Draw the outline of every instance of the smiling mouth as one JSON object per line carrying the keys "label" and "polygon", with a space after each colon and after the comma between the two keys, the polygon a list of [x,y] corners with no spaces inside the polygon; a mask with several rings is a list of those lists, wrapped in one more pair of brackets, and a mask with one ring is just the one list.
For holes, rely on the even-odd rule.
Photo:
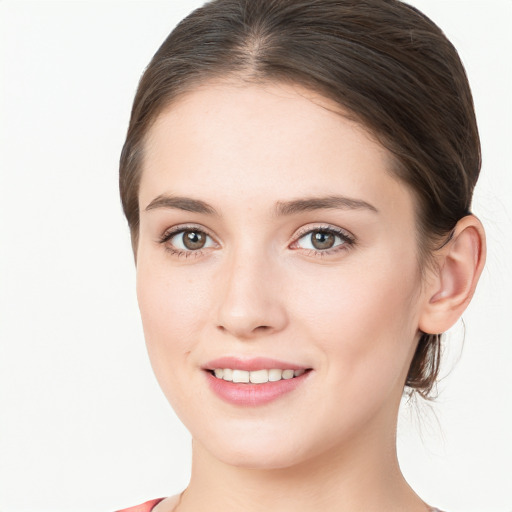
{"label": "smiling mouth", "polygon": [[223,368],[218,368],[213,370],[207,370],[217,379],[235,383],[248,384],[264,384],[268,382],[276,382],[282,380],[290,380],[299,377],[305,373],[310,371],[310,369],[283,369],[264,369],[249,371],[237,369]]}

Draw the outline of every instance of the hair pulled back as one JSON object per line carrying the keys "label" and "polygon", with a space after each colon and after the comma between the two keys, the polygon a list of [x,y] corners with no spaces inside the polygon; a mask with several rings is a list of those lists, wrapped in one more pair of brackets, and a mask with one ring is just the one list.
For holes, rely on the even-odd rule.
{"label": "hair pulled back", "polygon": [[[417,206],[418,245],[424,261],[451,232],[458,221],[470,212],[472,194],[481,166],[480,145],[471,92],[464,69],[456,50],[439,28],[418,10],[398,0],[213,0],[193,12],[177,25],[156,53],[141,78],[135,98],[127,135],[120,159],[120,188],[123,208],[129,224],[134,251],[137,247],[139,218],[138,192],[143,164],[145,137],[158,115],[177,98],[210,80],[234,77],[251,83],[266,82],[285,82],[301,85],[334,101],[352,118],[362,124],[394,157],[393,171],[415,194]],[[405,385],[427,399],[432,389],[439,371],[441,334],[422,333]]]}

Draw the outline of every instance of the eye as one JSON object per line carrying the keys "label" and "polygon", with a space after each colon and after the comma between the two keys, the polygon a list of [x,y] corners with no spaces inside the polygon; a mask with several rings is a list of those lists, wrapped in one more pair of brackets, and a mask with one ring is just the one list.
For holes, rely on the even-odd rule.
{"label": "eye", "polygon": [[293,245],[293,248],[299,248],[313,251],[316,253],[330,253],[345,249],[354,244],[354,240],[353,237],[343,230],[331,227],[320,227],[322,228],[311,229],[301,235]]}
{"label": "eye", "polygon": [[166,232],[161,239],[160,242],[166,245],[166,248],[171,252],[175,254],[181,254],[195,252],[199,252],[202,250],[216,245],[212,238],[206,233],[200,229],[190,227],[192,228],[177,228]]}

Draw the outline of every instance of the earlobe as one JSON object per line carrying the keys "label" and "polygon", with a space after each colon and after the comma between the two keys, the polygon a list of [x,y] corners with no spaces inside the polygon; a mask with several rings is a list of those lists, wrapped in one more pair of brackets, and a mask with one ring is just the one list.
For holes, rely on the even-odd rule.
{"label": "earlobe", "polygon": [[459,221],[454,230],[452,238],[439,252],[436,256],[437,262],[437,269],[426,290],[425,302],[421,316],[419,328],[422,332],[435,334],[444,332],[454,325],[466,308],[472,297],[484,266],[486,253],[485,234],[484,229],[480,221],[474,215],[468,215]]}

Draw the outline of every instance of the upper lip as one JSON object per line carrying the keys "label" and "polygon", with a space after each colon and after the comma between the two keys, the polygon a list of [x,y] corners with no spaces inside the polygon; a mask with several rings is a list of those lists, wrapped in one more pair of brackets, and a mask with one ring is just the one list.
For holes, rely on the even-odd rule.
{"label": "upper lip", "polygon": [[206,370],[222,369],[226,368],[243,370],[248,371],[255,371],[265,369],[280,369],[284,370],[288,369],[293,370],[307,370],[309,367],[302,365],[275,359],[265,357],[243,358],[229,356],[225,356],[207,362],[202,368]]}

